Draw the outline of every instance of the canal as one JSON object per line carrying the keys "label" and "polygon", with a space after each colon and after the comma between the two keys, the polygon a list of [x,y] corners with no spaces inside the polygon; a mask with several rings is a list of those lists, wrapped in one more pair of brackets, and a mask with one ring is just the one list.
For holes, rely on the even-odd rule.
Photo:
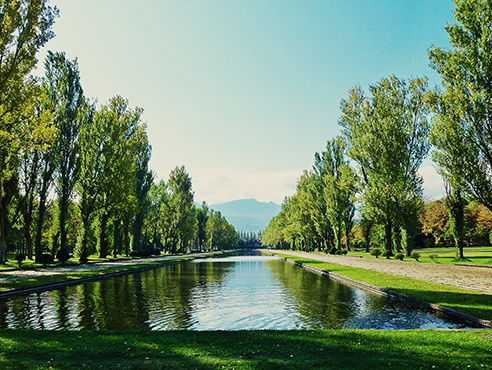
{"label": "canal", "polygon": [[0,328],[58,330],[204,330],[281,329],[336,329],[357,328],[390,329],[451,328],[463,328],[462,324],[450,322],[427,312],[393,302],[384,297],[347,286],[288,263],[276,257],[257,255],[239,255],[220,258],[199,259],[157,269],[44,292],[0,300]]}

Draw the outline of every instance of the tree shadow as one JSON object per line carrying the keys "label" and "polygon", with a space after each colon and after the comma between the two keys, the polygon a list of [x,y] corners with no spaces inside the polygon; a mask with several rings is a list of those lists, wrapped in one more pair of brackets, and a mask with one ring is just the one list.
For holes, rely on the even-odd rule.
{"label": "tree shadow", "polygon": [[0,364],[3,369],[30,368],[36,366],[59,368],[113,368],[117,367],[143,369],[213,369],[217,368],[270,369],[296,369],[393,368],[482,368],[492,364],[491,340],[481,332],[449,331],[390,331],[384,332],[372,330],[311,331],[225,331],[197,332],[185,331],[163,332],[64,332],[18,331],[0,331]]}

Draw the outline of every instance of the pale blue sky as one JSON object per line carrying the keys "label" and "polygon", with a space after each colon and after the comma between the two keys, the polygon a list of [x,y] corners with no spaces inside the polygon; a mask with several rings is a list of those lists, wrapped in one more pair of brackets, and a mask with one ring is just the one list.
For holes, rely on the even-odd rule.
{"label": "pale blue sky", "polygon": [[[53,30],[57,35],[44,50],[65,51],[69,58],[78,58],[84,93],[104,104],[116,93],[130,100],[130,105],[143,107],[153,151],[150,167],[165,181],[171,169],[184,164],[193,180],[196,201],[212,204],[236,199],[249,198],[280,203],[286,195],[293,195],[297,177],[312,166],[314,151],[323,151],[327,141],[339,133],[339,104],[354,84],[364,87],[392,74],[402,78],[427,75],[433,85],[440,81],[429,66],[427,51],[431,44],[448,47],[448,38],[443,26],[454,18],[452,0],[296,0],[194,0],[83,0],[51,0],[61,11]],[[430,162],[426,162],[421,172],[425,175],[426,196],[436,196],[443,191]],[[45,58],[43,51],[39,56],[40,62]]]}

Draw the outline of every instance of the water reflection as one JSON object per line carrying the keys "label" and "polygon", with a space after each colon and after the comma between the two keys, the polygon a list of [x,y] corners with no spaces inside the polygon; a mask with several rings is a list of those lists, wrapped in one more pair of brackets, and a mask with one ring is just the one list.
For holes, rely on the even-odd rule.
{"label": "water reflection", "polygon": [[461,327],[436,318],[426,313],[387,302],[384,298],[346,286],[275,258],[255,256],[240,256],[227,258],[198,260],[116,278],[0,301],[0,328],[28,328],[52,330],[62,329],[77,330],[169,330],[182,329],[201,330],[222,329],[227,330],[250,329],[317,329],[366,328],[393,329]]}

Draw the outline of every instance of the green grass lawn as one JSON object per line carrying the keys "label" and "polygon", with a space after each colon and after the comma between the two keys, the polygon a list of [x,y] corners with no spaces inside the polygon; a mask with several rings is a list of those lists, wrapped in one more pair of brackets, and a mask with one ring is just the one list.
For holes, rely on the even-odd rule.
{"label": "green grass lawn", "polygon": [[78,332],[5,330],[0,332],[0,369],[79,369],[90,368],[151,369],[368,369],[492,369],[492,331],[436,331],[428,330],[394,331],[361,330],[307,331],[229,331],[107,332],[82,331]]}
{"label": "green grass lawn", "polygon": [[359,281],[405,294],[412,297],[451,308],[464,313],[486,320],[492,320],[492,296],[485,294],[424,281],[391,275],[373,271],[314,260],[302,257],[297,257],[270,250],[270,252],[293,261],[308,265]]}
{"label": "green grass lawn", "polygon": [[[16,255],[12,254],[8,254],[6,264],[0,264],[0,273],[4,269],[18,268],[19,266],[18,262],[14,259]],[[33,260],[27,259],[21,263],[21,268],[26,269],[42,267],[44,265],[37,263]],[[91,263],[109,261],[115,260],[115,257],[109,256],[106,258],[99,258],[98,255],[93,255],[88,258],[88,262]],[[67,265],[71,264],[75,265],[79,264],[79,259],[76,257],[72,257],[64,264]],[[55,259],[54,266],[63,265]],[[126,258],[124,257],[117,257],[120,258]]]}
{"label": "green grass lawn", "polygon": [[[492,246],[488,246],[484,247],[465,247],[464,254],[466,260],[462,261],[456,261],[456,248],[445,248],[443,247],[439,248],[417,249],[412,251],[422,255],[418,262],[428,263],[451,264],[460,263],[484,265],[492,265]],[[363,250],[356,250],[348,252],[348,255],[369,258],[376,258]],[[405,257],[404,260],[409,261],[416,262],[414,258]],[[437,255],[437,258],[431,258],[430,255]],[[383,256],[378,258],[384,258]]]}

